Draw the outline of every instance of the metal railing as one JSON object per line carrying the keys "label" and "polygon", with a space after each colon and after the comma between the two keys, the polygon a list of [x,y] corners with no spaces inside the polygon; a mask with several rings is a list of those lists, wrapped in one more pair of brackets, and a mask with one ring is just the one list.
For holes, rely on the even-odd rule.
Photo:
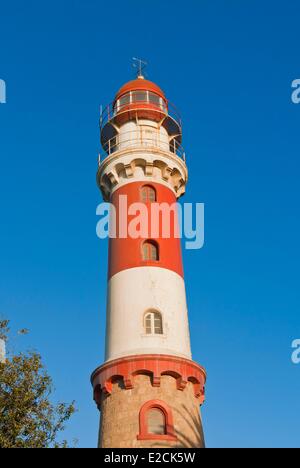
{"label": "metal railing", "polygon": [[115,136],[102,145],[104,152],[99,154],[99,163],[108,156],[116,152],[131,149],[147,148],[148,149],[159,149],[166,152],[170,152],[176,155],[185,162],[185,153],[183,148],[174,138],[168,141],[167,137],[163,138],[159,133],[152,132],[151,135],[145,135],[143,130],[141,131],[134,130],[122,133]]}
{"label": "metal railing", "polygon": [[101,106],[100,121],[100,130],[109,122],[113,120],[117,115],[119,116],[125,113],[130,112],[147,110],[152,112],[156,112],[160,114],[164,114],[166,117],[170,117],[177,125],[181,130],[182,124],[181,117],[179,112],[173,104],[169,100],[166,105],[165,103],[162,105],[157,104],[157,105],[148,100],[142,101],[136,101],[128,103],[122,104],[119,102],[113,102],[107,105],[103,109]]}

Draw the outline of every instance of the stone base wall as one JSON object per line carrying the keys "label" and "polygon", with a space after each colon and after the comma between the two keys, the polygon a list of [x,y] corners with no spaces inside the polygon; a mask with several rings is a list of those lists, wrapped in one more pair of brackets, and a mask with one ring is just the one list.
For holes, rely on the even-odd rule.
{"label": "stone base wall", "polygon": [[[134,380],[134,385],[132,389],[125,389],[122,377],[113,381],[111,393],[102,393],[100,406],[101,412],[101,417],[99,439],[99,447],[104,448],[169,448],[173,447],[184,448],[204,448],[204,439],[198,398],[196,398],[193,384],[189,381],[183,390],[179,390],[174,377],[167,375],[161,375],[160,386],[153,386],[149,375],[135,375]],[[161,400],[169,407],[172,413],[176,440],[138,440],[140,430],[139,415],[142,406],[150,400]]]}

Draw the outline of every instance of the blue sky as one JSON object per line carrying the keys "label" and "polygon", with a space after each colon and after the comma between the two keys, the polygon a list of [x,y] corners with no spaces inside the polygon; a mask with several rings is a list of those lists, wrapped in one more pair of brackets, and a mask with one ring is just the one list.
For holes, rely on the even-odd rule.
{"label": "blue sky", "polygon": [[149,60],[148,77],[158,83],[181,111],[184,124],[184,141],[190,177],[184,202],[205,202],[205,247],[197,251],[183,251],[194,359],[206,367],[208,373],[207,400],[202,410],[207,446],[212,447],[299,447],[300,367],[291,363],[291,341],[300,337],[299,246],[300,106],[291,103],[291,81],[300,77],[299,46],[299,2],[195,0],[165,2],[154,0],[151,5],[138,1],[53,1],[49,2],[25,1],[1,2],[0,77],[7,83],[7,104],[0,105],[1,209],[0,254],[0,314],[11,319],[15,330],[22,327],[30,328],[30,335],[14,340],[15,348],[32,347],[40,351],[56,385],[56,397],[65,401],[76,400],[79,411],[69,424],[66,435],[69,439],[78,438],[80,447],[96,446],[99,416],[93,402],[89,378],[91,371],[103,361],[107,254],[107,244],[96,237],[96,206],[101,200],[95,181],[99,143],[98,125],[99,105],[110,102],[118,88],[133,76],[131,56],[140,56]]}

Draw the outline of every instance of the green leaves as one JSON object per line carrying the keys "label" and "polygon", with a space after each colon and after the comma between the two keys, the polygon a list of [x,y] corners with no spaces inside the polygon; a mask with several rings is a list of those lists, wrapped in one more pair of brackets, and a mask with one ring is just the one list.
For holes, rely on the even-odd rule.
{"label": "green leaves", "polygon": [[[55,405],[50,401],[50,396],[53,392],[52,380],[43,366],[41,356],[34,352],[30,352],[8,356],[5,363],[0,363],[0,448],[28,448],[69,447],[66,441],[58,442],[57,437],[64,429],[67,422],[75,411],[74,402],[70,404],[60,403]],[[0,337],[6,341],[8,337],[8,321],[1,320],[0,325]]]}

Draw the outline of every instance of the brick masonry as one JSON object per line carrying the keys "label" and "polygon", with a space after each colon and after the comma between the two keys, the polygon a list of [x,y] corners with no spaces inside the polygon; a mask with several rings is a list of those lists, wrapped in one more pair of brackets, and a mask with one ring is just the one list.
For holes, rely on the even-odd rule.
{"label": "brick masonry", "polygon": [[[134,380],[134,385],[132,389],[125,389],[123,379],[116,379],[112,384],[111,395],[103,392],[101,396],[101,417],[99,439],[99,447],[104,448],[169,448],[173,447],[184,448],[204,448],[204,440],[199,405],[199,399],[195,397],[194,386],[190,381],[183,390],[178,390],[175,377],[167,375],[161,375],[160,387],[152,387],[151,377],[147,375],[135,375]],[[148,400],[158,399],[163,401],[172,409],[176,441],[156,440],[138,440],[139,428],[139,411]]]}

